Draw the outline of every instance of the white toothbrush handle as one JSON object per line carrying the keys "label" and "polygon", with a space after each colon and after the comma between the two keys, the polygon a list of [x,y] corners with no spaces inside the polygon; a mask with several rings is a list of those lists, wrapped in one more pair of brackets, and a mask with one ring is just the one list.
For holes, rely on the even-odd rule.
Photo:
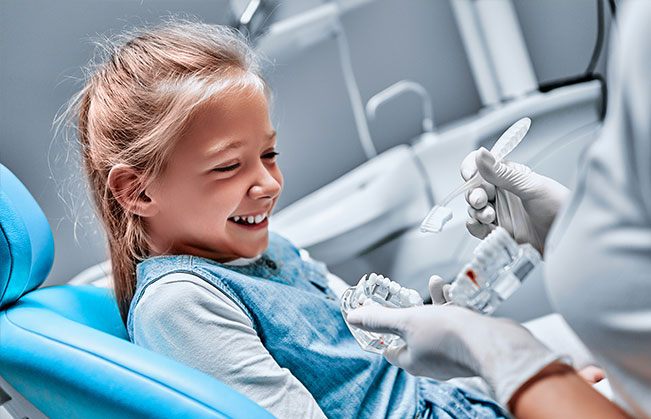
{"label": "white toothbrush handle", "polygon": [[470,179],[463,184],[458,187],[450,193],[441,201],[436,205],[441,206],[445,206],[453,199],[466,191],[474,188],[478,186],[482,183],[483,180],[477,171]]}
{"label": "white toothbrush handle", "polygon": [[[521,141],[529,130],[531,123],[530,118],[522,118],[515,123],[504,132],[496,142],[490,151],[493,155],[496,162],[500,161],[514,149]],[[483,180],[477,171],[468,181],[461,185],[445,197],[438,205],[445,206],[453,199],[460,194],[468,190],[479,186]]]}
{"label": "white toothbrush handle", "polygon": [[513,151],[522,140],[528,131],[531,125],[531,120],[525,117],[519,120],[505,131],[496,142],[490,151],[493,155],[497,163],[504,158],[512,151]]}

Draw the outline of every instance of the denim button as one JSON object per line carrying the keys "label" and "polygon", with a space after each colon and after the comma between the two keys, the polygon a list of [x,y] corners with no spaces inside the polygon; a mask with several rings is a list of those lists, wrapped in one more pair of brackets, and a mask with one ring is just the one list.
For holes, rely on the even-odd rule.
{"label": "denim button", "polygon": [[269,259],[268,258],[265,262],[268,268],[272,270],[273,270],[277,269],[277,265],[273,260]]}

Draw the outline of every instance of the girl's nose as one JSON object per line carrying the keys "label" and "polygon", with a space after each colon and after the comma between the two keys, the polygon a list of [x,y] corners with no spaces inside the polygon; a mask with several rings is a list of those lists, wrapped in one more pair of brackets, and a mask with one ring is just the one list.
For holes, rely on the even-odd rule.
{"label": "girl's nose", "polygon": [[276,177],[265,167],[260,170],[257,178],[249,190],[250,197],[254,199],[267,198],[276,198],[279,194],[282,188],[282,176],[278,170]]}

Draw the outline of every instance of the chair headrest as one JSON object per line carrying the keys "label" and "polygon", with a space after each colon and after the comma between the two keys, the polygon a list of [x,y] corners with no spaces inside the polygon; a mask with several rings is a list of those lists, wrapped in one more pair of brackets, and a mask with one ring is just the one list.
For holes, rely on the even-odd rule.
{"label": "chair headrest", "polygon": [[54,243],[52,233],[44,213],[26,188],[10,170],[0,163],[0,308],[10,305],[26,293],[36,288],[44,282],[52,266],[54,255]]}

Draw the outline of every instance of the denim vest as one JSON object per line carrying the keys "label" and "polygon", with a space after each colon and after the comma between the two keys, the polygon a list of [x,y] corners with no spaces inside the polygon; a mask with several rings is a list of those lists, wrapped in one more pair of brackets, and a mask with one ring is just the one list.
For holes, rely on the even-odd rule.
{"label": "denim vest", "polygon": [[488,418],[503,417],[499,406],[482,395],[468,392],[447,384],[412,376],[404,371],[387,363],[383,357],[362,351],[348,329],[340,312],[339,301],[328,287],[324,264],[305,262],[296,248],[286,240],[272,233],[267,250],[253,264],[242,266],[224,265],[207,259],[186,255],[152,257],[137,265],[137,289],[131,303],[127,325],[129,335],[133,337],[133,319],[131,315],[149,285],[168,274],[178,272],[190,273],[204,279],[232,299],[250,319],[262,343],[280,366],[288,369],[310,392],[328,418],[372,418],[453,417]]}

